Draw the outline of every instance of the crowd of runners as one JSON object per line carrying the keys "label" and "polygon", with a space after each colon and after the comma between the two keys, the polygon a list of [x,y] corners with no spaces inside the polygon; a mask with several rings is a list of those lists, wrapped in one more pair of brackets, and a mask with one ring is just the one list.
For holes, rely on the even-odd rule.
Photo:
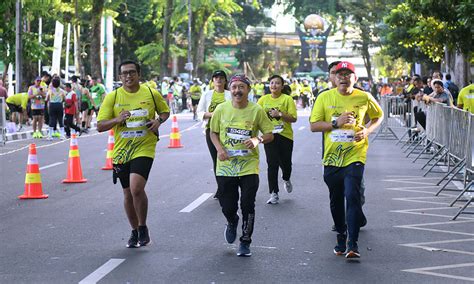
{"label": "crowd of runners", "polygon": [[[329,205],[334,225],[332,229],[337,233],[333,253],[350,258],[360,258],[358,246],[360,228],[368,223],[363,211],[365,186],[363,177],[368,147],[368,137],[382,122],[383,112],[377,101],[378,96],[401,96],[408,100],[446,103],[473,112],[474,92],[473,83],[461,89],[453,85],[448,74],[444,77],[436,71],[431,78],[410,77],[393,85],[381,82],[375,85],[359,83],[354,65],[346,61],[333,62],[328,66],[328,81],[318,78],[314,81],[291,79],[275,74],[264,81],[252,81],[242,73],[231,77],[220,69],[212,73],[210,82],[206,84],[197,79],[187,84],[177,77],[160,81],[141,82],[140,65],[132,61],[124,61],[119,67],[122,86],[108,93],[98,78],[90,78],[83,80],[73,76],[71,82],[63,82],[59,76],[46,74],[36,79],[27,92],[8,97],[6,101],[11,113],[10,119],[19,128],[30,117],[35,138],[69,138],[72,131],[80,134],[89,132],[93,115],[96,115],[98,132],[114,129],[115,143],[113,158],[115,183],[119,180],[123,189],[125,209],[132,231],[127,247],[134,248],[148,245],[151,241],[147,223],[148,202],[145,186],[152,167],[159,128],[171,114],[186,110],[193,113],[193,119],[203,121],[206,143],[212,160],[217,189],[215,197],[219,202],[226,220],[225,241],[233,244],[237,238],[238,225],[241,221],[241,234],[237,256],[249,256],[255,217],[255,200],[259,184],[259,144],[263,144],[266,158],[269,205],[277,205],[280,198],[279,175],[285,192],[291,193],[294,189],[291,179],[294,138],[292,126],[298,119],[297,109],[310,111],[309,123],[311,132],[323,132],[323,179],[329,190]],[[423,127],[423,117],[419,113],[417,120]],[[48,127],[45,136],[43,125]]]}

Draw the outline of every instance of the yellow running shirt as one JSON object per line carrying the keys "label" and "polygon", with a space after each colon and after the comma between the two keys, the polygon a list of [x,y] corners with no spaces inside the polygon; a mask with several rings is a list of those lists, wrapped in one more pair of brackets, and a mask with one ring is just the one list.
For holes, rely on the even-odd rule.
{"label": "yellow running shirt", "polygon": [[220,93],[216,91],[214,91],[212,96],[210,106],[209,104],[208,112],[209,112],[213,113],[218,105],[226,101],[225,98],[225,94],[224,92]]}
{"label": "yellow running shirt", "polygon": [[267,94],[259,99],[257,103],[261,106],[274,126],[273,134],[278,134],[287,138],[293,140],[293,130],[291,124],[280,119],[282,118],[274,118],[270,116],[269,112],[273,109],[275,109],[291,116],[297,119],[297,113],[295,104],[291,96],[286,95],[282,93],[277,99],[273,98],[271,94]]}
{"label": "yellow running shirt", "polygon": [[128,93],[121,87],[105,96],[98,115],[97,121],[108,120],[118,117],[121,111],[126,110],[130,111],[131,115],[123,124],[114,126],[114,134],[115,142],[113,154],[113,164],[122,164],[138,157],[147,157],[154,158],[155,154],[155,147],[157,142],[157,138],[155,134],[147,130],[145,125],[148,120],[155,118],[155,111],[158,113],[169,112],[168,106],[159,92],[144,85],[140,85],[140,89],[135,93]]}
{"label": "yellow running shirt", "polygon": [[190,87],[189,91],[193,100],[199,100],[201,97],[202,92],[201,87],[197,85],[194,85]]}
{"label": "yellow running shirt", "polygon": [[290,85],[291,91],[291,97],[299,97],[300,92],[300,88],[301,88],[299,83],[293,83]]}
{"label": "yellow running shirt", "polygon": [[463,109],[467,111],[470,111],[473,115],[474,113],[474,84],[471,84],[461,89],[458,96],[458,100],[457,104],[459,105],[463,105]]}
{"label": "yellow running shirt", "polygon": [[210,123],[210,128],[212,132],[219,133],[219,140],[231,159],[224,161],[217,159],[216,176],[226,176],[231,177],[242,176],[259,173],[259,154],[258,147],[249,150],[243,143],[247,139],[258,136],[259,131],[265,134],[272,133],[273,126],[261,107],[253,102],[249,102],[247,107],[243,109],[234,108],[231,101],[227,101],[217,106]]}
{"label": "yellow running shirt", "polygon": [[354,141],[354,134],[359,131],[364,124],[364,118],[366,114],[372,119],[382,117],[383,113],[379,105],[370,94],[360,90],[354,89],[351,95],[347,96],[340,95],[336,87],[324,92],[319,95],[313,108],[310,118],[310,123],[321,121],[329,122],[330,123],[344,112],[353,112],[356,119],[355,125],[344,125],[343,127],[324,133],[324,152],[323,165],[328,166],[345,167],[352,163],[357,162],[365,163],[368,146],[368,138],[357,142]]}
{"label": "yellow running shirt", "polygon": [[8,97],[6,100],[6,102],[17,106],[20,106],[24,109],[22,110],[26,110],[28,102],[28,93],[18,93]]}

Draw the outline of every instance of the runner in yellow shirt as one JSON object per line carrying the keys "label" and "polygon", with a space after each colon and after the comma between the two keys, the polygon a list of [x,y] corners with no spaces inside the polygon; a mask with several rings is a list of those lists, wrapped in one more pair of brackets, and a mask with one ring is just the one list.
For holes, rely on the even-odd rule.
{"label": "runner in yellow shirt", "polygon": [[[336,67],[336,88],[321,93],[317,98],[310,117],[311,131],[316,132],[324,132],[324,180],[329,189],[331,202],[331,211],[337,233],[337,244],[333,250],[336,255],[346,254],[346,258],[359,258],[360,254],[357,245],[360,227],[365,218],[362,209],[360,190],[368,146],[368,135],[379,126],[383,118],[383,113],[379,105],[370,94],[354,88],[357,78],[354,65],[350,62],[342,61]],[[365,127],[364,119],[366,113],[370,119],[369,127]],[[347,211],[344,209],[346,200]],[[346,241],[348,246],[346,251]]]}
{"label": "runner in yellow shirt", "polygon": [[197,79],[194,79],[193,84],[190,88],[189,91],[191,97],[193,114],[193,120],[196,121],[197,121],[197,107],[199,103],[202,94],[202,90]]}
{"label": "runner in yellow shirt", "polygon": [[[114,128],[115,144],[113,154],[114,176],[114,184],[119,179],[123,189],[125,210],[132,229],[132,233],[126,247],[132,248],[145,246],[150,242],[150,238],[146,221],[148,208],[148,200],[145,190],[145,185],[155,157],[155,149],[158,138],[158,128],[169,118],[169,110],[168,106],[159,92],[139,83],[140,77],[140,65],[133,61],[124,61],[119,65],[120,75],[123,86],[106,95],[99,111],[97,128],[100,133]],[[157,113],[159,118],[155,119]]]}
{"label": "runner in yellow shirt", "polygon": [[474,84],[471,83],[471,84],[467,86],[460,90],[458,98],[457,107],[464,110],[469,111],[473,114],[474,114]]}
{"label": "runner in yellow shirt", "polygon": [[27,109],[28,97],[28,93],[18,93],[11,96],[10,96],[6,99],[6,103],[9,108],[11,115],[10,121],[15,123],[16,125],[17,123],[17,131],[19,131],[23,128],[22,124],[24,117],[27,117],[26,111]]}
{"label": "runner in yellow shirt", "polygon": [[266,204],[277,204],[279,201],[278,173],[280,167],[282,170],[282,175],[284,188],[289,194],[294,189],[290,180],[292,169],[293,135],[293,130],[291,124],[297,121],[297,116],[296,107],[291,97],[282,93],[284,85],[284,79],[278,75],[274,75],[269,78],[271,94],[267,94],[259,99],[258,103],[263,109],[274,126],[273,135],[274,133],[274,140],[264,145],[268,167],[267,174],[270,197]]}
{"label": "runner in yellow shirt", "polygon": [[[214,112],[210,123],[211,139],[217,150],[218,158],[216,172],[216,177],[219,189],[219,201],[228,223],[225,232],[225,238],[228,243],[232,243],[236,240],[239,218],[237,214],[239,198],[239,186],[241,195],[240,204],[242,215],[242,235],[240,239],[240,244],[237,254],[239,256],[251,256],[250,247],[255,218],[255,199],[259,183],[259,157],[258,144],[271,142],[273,138],[273,126],[267,116],[259,105],[248,101],[248,95],[251,89],[251,81],[244,75],[235,75],[230,80],[229,86],[233,100],[221,103]],[[263,135],[259,136],[260,131]]]}

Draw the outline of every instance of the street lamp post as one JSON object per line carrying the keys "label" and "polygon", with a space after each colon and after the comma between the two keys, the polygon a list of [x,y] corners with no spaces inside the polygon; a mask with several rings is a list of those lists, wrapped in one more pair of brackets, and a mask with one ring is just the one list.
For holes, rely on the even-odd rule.
{"label": "street lamp post", "polygon": [[16,3],[16,43],[15,52],[16,50],[15,59],[15,82],[16,80],[15,89],[15,93],[20,93],[21,91],[22,77],[22,40],[21,38],[22,34],[22,30],[21,7],[21,0],[17,0]]}

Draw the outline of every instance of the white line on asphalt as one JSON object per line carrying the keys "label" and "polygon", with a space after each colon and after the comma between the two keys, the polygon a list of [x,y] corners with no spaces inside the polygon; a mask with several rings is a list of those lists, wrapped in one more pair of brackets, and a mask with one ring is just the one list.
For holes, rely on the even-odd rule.
{"label": "white line on asphalt", "polygon": [[203,193],[201,196],[184,208],[180,211],[178,212],[185,213],[189,213],[191,212],[203,203],[210,197],[214,194],[212,193]]}
{"label": "white line on asphalt", "polygon": [[117,267],[123,262],[126,260],[124,259],[111,259],[108,261],[92,273],[85,278],[78,283],[80,284],[89,284],[96,283]]}
{"label": "white line on asphalt", "polygon": [[454,275],[446,274],[431,272],[431,271],[435,270],[448,269],[452,269],[466,267],[470,267],[474,266],[474,263],[465,263],[463,264],[457,264],[441,266],[430,267],[411,269],[403,270],[401,271],[421,274],[435,276],[454,279],[474,282],[474,278],[468,277],[458,276]]}
{"label": "white line on asphalt", "polygon": [[39,170],[42,170],[53,167],[63,164],[65,162],[58,162],[56,163],[55,163],[41,167],[40,166]]}
{"label": "white line on asphalt", "polygon": [[305,126],[301,126],[301,128],[300,126],[298,130],[300,131],[306,128]]}

